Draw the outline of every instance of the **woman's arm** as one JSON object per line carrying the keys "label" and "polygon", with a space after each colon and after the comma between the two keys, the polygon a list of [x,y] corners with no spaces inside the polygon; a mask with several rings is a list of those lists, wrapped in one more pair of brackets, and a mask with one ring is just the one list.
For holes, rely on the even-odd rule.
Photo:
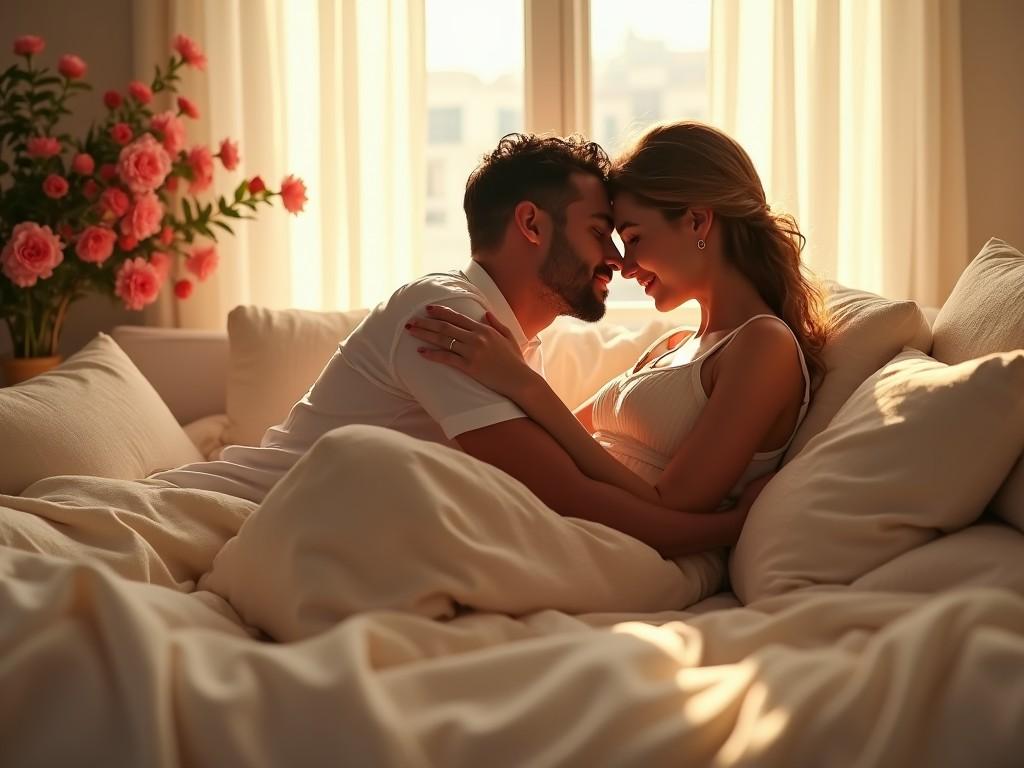
{"label": "woman's arm", "polygon": [[[445,307],[427,307],[430,318],[411,321],[408,331],[417,338],[434,344],[435,348],[421,348],[420,352],[428,359],[455,367],[491,389],[511,399],[534,421],[546,430],[565,450],[584,474],[594,480],[614,485],[652,503],[662,503],[657,489],[615,459],[594,440],[581,422],[564,404],[543,378],[526,365],[510,332],[488,313],[485,317],[491,325],[479,323]],[[588,422],[592,405],[581,414]]]}

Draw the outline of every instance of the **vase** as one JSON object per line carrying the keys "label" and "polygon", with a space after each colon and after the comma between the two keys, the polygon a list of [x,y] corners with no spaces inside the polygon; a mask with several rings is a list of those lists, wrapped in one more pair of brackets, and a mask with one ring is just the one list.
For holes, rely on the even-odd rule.
{"label": "vase", "polygon": [[48,356],[19,358],[10,358],[2,360],[2,368],[5,382],[9,387],[23,382],[35,376],[46,372],[58,366],[62,359],[59,355]]}

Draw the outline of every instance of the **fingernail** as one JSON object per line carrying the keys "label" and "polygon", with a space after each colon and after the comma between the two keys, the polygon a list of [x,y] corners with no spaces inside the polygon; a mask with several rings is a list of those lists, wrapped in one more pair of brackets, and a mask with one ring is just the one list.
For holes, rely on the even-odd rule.
{"label": "fingernail", "polygon": [[404,329],[409,329],[413,326],[412,325],[411,323],[406,323],[404,327],[406,328]]}
{"label": "fingernail", "polygon": [[429,310],[435,309],[436,308],[435,305],[426,305],[426,309]]}

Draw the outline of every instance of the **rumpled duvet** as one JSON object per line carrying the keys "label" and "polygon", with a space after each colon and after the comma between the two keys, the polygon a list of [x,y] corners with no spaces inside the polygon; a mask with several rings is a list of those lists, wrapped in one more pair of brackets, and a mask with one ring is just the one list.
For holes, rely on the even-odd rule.
{"label": "rumpled duvet", "polygon": [[451,450],[374,428],[349,426],[322,439],[259,507],[229,496],[160,484],[65,476],[39,482],[19,497],[0,496],[0,765],[177,765],[560,766],[564,765],[865,766],[1020,766],[1024,744],[1024,536],[1010,527],[986,522],[930,542],[848,585],[816,586],[741,605],[721,588],[722,568],[712,555],[667,561],[639,542],[597,524],[558,517],[509,476]]}

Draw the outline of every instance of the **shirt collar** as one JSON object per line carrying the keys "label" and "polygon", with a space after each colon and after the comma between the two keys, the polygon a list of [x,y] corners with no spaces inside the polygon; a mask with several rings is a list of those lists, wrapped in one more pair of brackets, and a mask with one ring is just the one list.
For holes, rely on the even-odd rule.
{"label": "shirt collar", "polygon": [[482,292],[491,309],[499,321],[509,328],[521,349],[534,349],[540,346],[540,338],[527,339],[521,325],[501,291],[483,267],[475,261],[471,261],[467,267],[462,270],[467,279]]}

